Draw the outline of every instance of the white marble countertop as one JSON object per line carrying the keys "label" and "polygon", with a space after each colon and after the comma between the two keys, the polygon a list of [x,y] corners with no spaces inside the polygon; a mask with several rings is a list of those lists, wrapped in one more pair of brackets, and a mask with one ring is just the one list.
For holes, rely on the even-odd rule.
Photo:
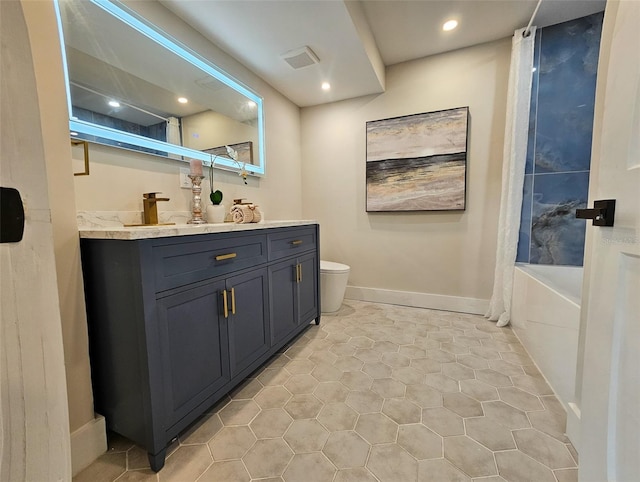
{"label": "white marble countertop", "polygon": [[283,227],[317,224],[314,220],[281,220],[279,221],[267,221],[259,223],[238,224],[232,223],[208,224],[200,224],[196,225],[186,224],[126,227],[122,225],[118,226],[79,226],[79,233],[81,238],[98,239],[108,239],[131,240],[202,234],[256,230]]}

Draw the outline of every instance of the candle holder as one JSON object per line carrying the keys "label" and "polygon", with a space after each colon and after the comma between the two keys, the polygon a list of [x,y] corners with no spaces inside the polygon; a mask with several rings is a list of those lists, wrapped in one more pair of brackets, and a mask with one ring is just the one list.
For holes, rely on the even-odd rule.
{"label": "candle holder", "polygon": [[193,196],[192,203],[192,218],[186,223],[191,224],[205,224],[206,222],[202,215],[201,196],[201,183],[205,176],[199,175],[191,175],[187,176],[191,179],[192,183],[192,192]]}

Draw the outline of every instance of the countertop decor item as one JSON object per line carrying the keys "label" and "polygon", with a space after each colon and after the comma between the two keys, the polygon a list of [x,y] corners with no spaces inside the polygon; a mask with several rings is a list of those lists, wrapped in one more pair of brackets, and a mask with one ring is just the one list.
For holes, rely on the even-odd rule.
{"label": "countertop decor item", "polygon": [[203,174],[203,169],[202,160],[193,159],[191,160],[190,161],[190,175],[195,176],[202,176]]}
{"label": "countertop decor item", "polygon": [[222,146],[203,150],[203,152],[208,153],[214,156],[214,164],[217,157],[221,157],[225,159],[230,160],[235,164],[238,170],[238,174],[242,177],[245,185],[247,185],[247,177],[249,173],[248,169],[246,167],[247,163],[253,165],[252,142],[248,141],[241,143]]}
{"label": "countertop decor item", "polygon": [[238,159],[238,152],[233,148],[227,145],[226,149],[229,156],[238,166],[239,170],[239,174],[243,179],[245,185],[247,185],[247,176],[248,174],[245,168],[246,164],[246,161],[241,163]]}
{"label": "countertop decor item", "polygon": [[210,195],[209,196],[210,200],[213,205],[218,205],[222,203],[223,197],[223,193],[219,190],[214,190],[214,182],[213,169],[215,165],[216,160],[218,156],[214,154],[211,162],[209,168]]}
{"label": "countertop decor item", "polygon": [[[188,222],[188,224],[203,224],[207,221],[202,217],[201,194],[201,183],[205,176],[199,175],[195,175],[191,174],[188,176],[192,182],[192,192],[193,196],[192,205],[192,218]],[[200,170],[202,173],[202,167],[200,164]]]}
{"label": "countertop decor item", "polygon": [[222,204],[223,194],[220,190],[214,190],[214,182],[213,175],[215,162],[218,156],[212,153],[212,160],[209,167],[209,179],[210,193],[209,197],[211,204],[207,205],[206,212],[206,218],[208,223],[220,223],[224,222],[226,215],[226,210],[224,204]]}
{"label": "countertop decor item", "polygon": [[230,210],[232,217],[234,223],[238,224],[257,223],[261,221],[262,215],[257,205],[253,204],[237,203]]}
{"label": "countertop decor item", "polygon": [[208,204],[206,208],[206,218],[208,223],[222,223],[225,221],[226,213],[226,207],[222,204]]}

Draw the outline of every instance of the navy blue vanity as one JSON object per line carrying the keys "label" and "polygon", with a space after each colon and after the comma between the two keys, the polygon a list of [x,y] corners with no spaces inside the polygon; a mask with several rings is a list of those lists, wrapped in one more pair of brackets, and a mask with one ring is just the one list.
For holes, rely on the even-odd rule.
{"label": "navy blue vanity", "polygon": [[124,228],[115,237],[112,231],[81,233],[81,246],[89,329],[91,366],[96,412],[105,416],[108,428],[130,439],[147,450],[152,470],[157,471],[163,467],[168,444],[182,431],[315,320],[320,323],[319,228],[317,224],[265,223],[238,229],[232,225],[227,232],[214,232],[185,235],[171,235],[172,229],[149,231],[153,238],[138,234],[142,239],[129,239]]}

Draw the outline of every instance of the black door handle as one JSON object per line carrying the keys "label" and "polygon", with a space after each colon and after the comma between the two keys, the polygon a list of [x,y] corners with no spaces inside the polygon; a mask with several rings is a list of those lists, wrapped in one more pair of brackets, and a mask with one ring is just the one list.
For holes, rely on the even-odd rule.
{"label": "black door handle", "polygon": [[576,218],[585,219],[593,219],[592,225],[597,226],[614,226],[615,206],[616,202],[615,198],[610,200],[602,200],[594,201],[594,209],[576,209]]}
{"label": "black door handle", "polygon": [[0,243],[13,243],[20,242],[23,237],[25,221],[24,211],[21,197],[18,189],[4,187],[0,187]]}

